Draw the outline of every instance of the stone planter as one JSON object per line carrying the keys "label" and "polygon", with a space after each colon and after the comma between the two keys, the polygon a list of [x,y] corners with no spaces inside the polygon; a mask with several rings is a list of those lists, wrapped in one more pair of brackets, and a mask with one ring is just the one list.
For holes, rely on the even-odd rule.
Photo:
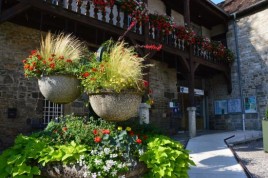
{"label": "stone planter", "polygon": [[[78,165],[66,165],[58,164],[54,164],[52,165],[47,165],[41,169],[41,176],[43,176],[47,178],[82,178],[82,177],[87,178],[91,178],[93,177],[84,173],[87,172],[87,169],[84,165],[83,167]],[[128,178],[137,178],[144,174],[148,171],[148,169],[144,163],[138,163],[135,167],[125,174],[125,177]]]}
{"label": "stone planter", "polygon": [[89,94],[89,100],[93,110],[98,116],[108,121],[122,121],[130,119],[130,118],[138,116],[138,109],[142,99],[140,94],[139,93],[131,92],[123,92],[119,93],[107,92],[103,92],[101,93],[93,94]]}
{"label": "stone planter", "polygon": [[267,152],[268,152],[268,120],[262,120],[262,124],[263,136],[263,143],[264,151]]}
{"label": "stone planter", "polygon": [[73,76],[61,75],[50,75],[52,76],[47,76],[41,77],[38,81],[39,88],[43,96],[48,100],[54,103],[60,104],[64,104],[69,103],[73,101],[78,98],[81,94],[80,82],[77,78]]}

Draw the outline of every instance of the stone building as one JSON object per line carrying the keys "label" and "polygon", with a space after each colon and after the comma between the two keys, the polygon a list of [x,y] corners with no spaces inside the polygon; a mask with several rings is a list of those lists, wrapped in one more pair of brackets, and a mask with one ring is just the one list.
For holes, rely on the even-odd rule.
{"label": "stone building", "polygon": [[[150,87],[153,91],[154,104],[150,110],[150,122],[160,126],[164,132],[173,134],[182,131],[188,130],[188,107],[196,107],[196,130],[211,129],[242,129],[241,112],[230,114],[228,110],[228,99],[240,99],[239,86],[243,86],[243,97],[257,96],[257,113],[246,114],[247,128],[260,129],[259,121],[266,106],[265,89],[265,71],[264,66],[267,55],[264,44],[258,38],[266,39],[265,28],[262,24],[266,23],[264,14],[267,10],[260,8],[254,8],[254,13],[238,9],[225,12],[208,0],[186,0],[182,1],[162,0],[146,0],[150,13],[166,14],[173,17],[177,25],[191,24],[196,33],[212,40],[220,41],[236,52],[232,15],[227,14],[237,11],[236,18],[241,20],[237,21],[238,40],[240,52],[241,79],[239,81],[236,62],[231,66],[225,62],[207,56],[196,49],[192,50],[171,35],[158,37],[155,29],[151,28],[147,31],[147,35],[140,31],[133,32],[128,35],[128,40],[132,43],[144,44],[145,41],[163,43],[163,50],[152,55],[150,61],[155,66],[150,69],[148,77]],[[0,0],[0,74],[0,147],[10,145],[18,133],[29,133],[34,130],[42,128],[52,119],[62,114],[74,113],[78,115],[88,115],[88,108],[83,104],[88,101],[86,93],[79,99],[69,105],[57,105],[44,99],[39,91],[36,79],[29,80],[24,78],[22,60],[28,56],[29,52],[39,46],[40,36],[50,31],[55,32],[60,31],[71,32],[81,39],[87,41],[90,50],[96,50],[103,41],[112,38],[116,39],[123,33],[128,21],[126,15],[115,6],[112,11],[107,10],[105,18],[101,13],[96,14],[93,5],[84,0],[82,4],[67,0],[28,0],[20,1],[14,0],[4,1]],[[238,108],[239,100],[231,100]],[[251,72],[247,67],[254,67],[255,72]],[[249,19],[260,18],[257,22]],[[252,32],[251,39],[246,33]],[[226,1],[224,8],[230,7]],[[171,102],[177,106],[171,108]],[[222,99],[226,101],[227,110]],[[253,59],[259,62],[252,63]]]}
{"label": "stone building", "polygon": [[[228,47],[236,53],[236,60],[232,66],[232,70],[231,74],[232,78],[232,85],[233,89],[231,94],[229,94],[223,89],[225,85],[220,75],[214,77],[208,81],[208,85],[210,91],[208,96],[209,112],[210,117],[217,128],[246,130],[261,129],[261,121],[264,116],[268,102],[267,98],[268,94],[268,68],[267,64],[268,56],[268,1],[266,0],[259,1],[259,0],[226,0],[219,5],[230,15],[227,37]],[[222,115],[215,115],[215,102],[221,102],[227,101],[227,112]]]}

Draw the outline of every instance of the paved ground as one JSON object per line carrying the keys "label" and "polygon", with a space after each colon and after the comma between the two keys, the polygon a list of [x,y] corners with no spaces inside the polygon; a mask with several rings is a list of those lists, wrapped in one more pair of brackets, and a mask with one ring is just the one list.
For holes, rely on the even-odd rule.
{"label": "paved ground", "polygon": [[[235,135],[235,137],[228,140],[228,143],[235,143],[251,139],[258,138],[261,136],[261,132],[257,131],[248,131],[244,132],[240,131],[236,131],[232,132],[228,132],[209,134],[198,136],[189,140],[186,148],[191,151],[190,155],[196,164],[198,166],[192,168],[189,172],[190,178],[208,178],[212,177],[221,178],[245,178],[247,177],[242,167],[236,160],[232,152],[227,146],[224,141],[224,139],[229,137]],[[181,141],[183,137],[178,136],[174,138]]]}
{"label": "paved ground", "polygon": [[265,153],[263,149],[263,140],[261,139],[256,139],[258,140],[253,140],[249,142],[238,144],[233,147],[236,153],[239,157],[242,162],[246,167],[248,169],[252,176],[252,178],[268,178],[268,153]]}

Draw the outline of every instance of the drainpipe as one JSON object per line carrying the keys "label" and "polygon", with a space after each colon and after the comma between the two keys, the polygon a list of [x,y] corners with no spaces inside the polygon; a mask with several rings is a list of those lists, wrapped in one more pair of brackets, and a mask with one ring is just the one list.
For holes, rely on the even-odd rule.
{"label": "drainpipe", "polygon": [[236,17],[236,13],[234,13],[232,14],[234,19],[233,20],[234,33],[235,41],[235,45],[237,57],[237,67],[238,75],[239,89],[239,93],[241,102],[242,116],[243,131],[245,131],[246,130],[245,125],[245,117],[244,104],[242,88],[241,78],[241,74],[240,57],[240,52],[238,44],[237,28]]}

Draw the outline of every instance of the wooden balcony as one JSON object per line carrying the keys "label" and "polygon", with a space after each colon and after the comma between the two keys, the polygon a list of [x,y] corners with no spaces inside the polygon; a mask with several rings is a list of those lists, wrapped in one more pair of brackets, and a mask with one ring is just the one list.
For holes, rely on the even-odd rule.
{"label": "wooden balcony", "polygon": [[[7,21],[38,29],[45,31],[49,30],[53,32],[64,31],[71,32],[83,40],[87,41],[90,48],[97,49],[100,44],[106,40],[111,38],[116,39],[125,32],[131,22],[131,17],[122,11],[119,6],[115,4],[111,9],[106,9],[106,12],[98,12],[89,1],[63,0],[22,0],[18,1],[12,0],[7,4],[3,4],[4,0],[0,0],[1,4],[0,2],[0,23]],[[207,51],[202,50],[197,46],[188,46],[184,40],[176,38],[174,30],[171,34],[166,34],[161,32],[155,28],[149,22],[144,24],[140,23],[135,26],[132,31],[127,34],[125,40],[133,45],[156,44],[163,44],[163,50],[157,53],[151,52],[148,57],[166,62],[172,67],[176,67],[179,73],[189,73],[191,66],[188,59],[191,57],[193,61],[194,72],[194,76],[209,77],[218,73],[222,73],[225,75],[228,85],[229,93],[231,89],[230,80],[230,64],[226,61],[215,58],[214,55]],[[144,50],[137,50],[142,55],[148,55],[148,51]]]}

